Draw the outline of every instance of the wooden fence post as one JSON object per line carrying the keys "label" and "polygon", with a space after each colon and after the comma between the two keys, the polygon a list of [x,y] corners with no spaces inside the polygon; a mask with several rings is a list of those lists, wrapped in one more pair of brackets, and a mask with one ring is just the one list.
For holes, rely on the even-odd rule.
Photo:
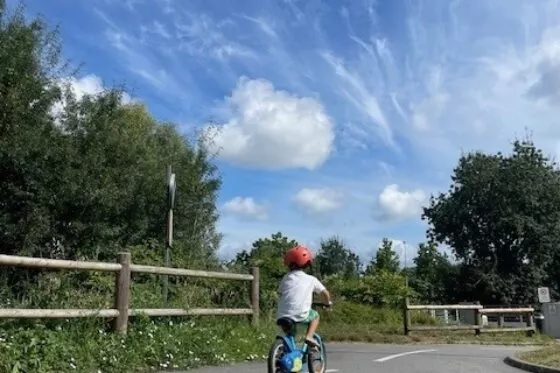
{"label": "wooden fence post", "polygon": [[479,327],[475,329],[475,335],[477,335],[477,336],[481,334],[481,328],[483,327],[482,318],[482,314],[480,311],[480,309],[476,308],[474,311],[475,325]]}
{"label": "wooden fence post", "polygon": [[122,268],[117,274],[116,278],[115,299],[115,307],[120,314],[114,319],[113,330],[120,333],[125,334],[127,333],[128,315],[130,296],[131,268],[130,270],[131,260],[131,254],[128,252],[122,252],[118,254],[118,262],[121,264]]}
{"label": "wooden fence post", "polygon": [[534,325],[533,312],[528,312],[527,315],[527,327],[532,328],[533,328],[532,330],[528,330],[527,332],[527,336],[530,337],[532,337],[535,331],[534,329]]}
{"label": "wooden fence post", "polygon": [[499,314],[498,323],[498,328],[503,328],[505,324],[505,318],[504,314]]}
{"label": "wooden fence post", "polygon": [[259,267],[252,267],[251,272],[253,276],[251,291],[251,295],[252,309],[253,310],[252,317],[252,325],[257,326],[259,322],[260,307],[259,302],[260,304],[259,297],[259,288],[260,276]]}
{"label": "wooden fence post", "polygon": [[404,302],[403,313],[404,333],[407,337],[409,335],[410,331],[410,327],[411,323],[410,318],[410,312],[408,308],[409,304],[409,300],[408,297],[405,297]]}

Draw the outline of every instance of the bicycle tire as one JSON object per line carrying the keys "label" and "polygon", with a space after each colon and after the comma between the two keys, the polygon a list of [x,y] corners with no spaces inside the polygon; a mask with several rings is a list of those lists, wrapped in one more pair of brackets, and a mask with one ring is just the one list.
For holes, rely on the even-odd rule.
{"label": "bicycle tire", "polygon": [[[326,373],[327,367],[327,354],[326,350],[325,345],[322,339],[317,338],[317,336],[313,336],[314,340],[321,343],[319,343],[320,347],[320,351],[314,353],[310,352],[308,352],[308,372],[311,373]],[[319,353],[321,357],[322,362],[322,366],[320,371],[315,371],[314,361],[316,361],[316,359],[314,359],[314,355],[316,356],[317,353]]]}
{"label": "bicycle tire", "polygon": [[[280,372],[276,364],[277,361],[275,357],[276,351],[280,348],[284,348],[284,344],[282,340],[280,339],[276,339],[274,343],[271,346],[269,350],[268,357],[267,361],[268,373],[276,373]],[[280,357],[282,356],[278,356],[278,358]]]}

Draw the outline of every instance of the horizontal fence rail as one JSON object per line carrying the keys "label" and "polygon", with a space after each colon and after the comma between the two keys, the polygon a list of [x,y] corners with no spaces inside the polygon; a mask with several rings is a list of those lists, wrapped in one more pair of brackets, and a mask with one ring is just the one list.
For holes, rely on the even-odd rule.
{"label": "horizontal fence rail", "polygon": [[461,305],[457,304],[459,305],[408,305],[408,310],[462,310],[466,310],[481,309],[484,307],[481,305]]}
{"label": "horizontal fence rail", "polygon": [[78,270],[116,272],[120,271],[122,269],[122,265],[118,263],[92,262],[86,261],[76,261],[53,259],[45,259],[41,258],[7,255],[2,254],[0,257],[0,265],[34,268],[44,268],[59,269]]}
{"label": "horizontal fence rail", "polygon": [[[16,318],[20,319],[39,318],[46,318],[55,319],[92,317],[107,318],[114,318],[113,329],[121,333],[127,333],[128,317],[144,315],[149,317],[168,316],[205,316],[250,315],[252,324],[257,325],[259,317],[259,267],[253,267],[250,274],[219,272],[131,264],[131,253],[125,252],[118,255],[118,263],[113,263],[51,259],[6,255],[0,255],[0,265],[20,267],[112,272],[116,273],[115,292],[115,305],[113,309],[0,309],[0,318]],[[161,275],[172,275],[184,277],[197,277],[217,279],[251,281],[251,308],[225,309],[212,308],[172,309],[159,308],[151,309],[129,309],[131,281],[131,273],[143,273]]]}
{"label": "horizontal fence rail", "polygon": [[[478,304],[433,305],[409,305],[407,300],[404,309],[404,331],[406,336],[412,331],[432,331],[455,330],[474,330],[477,335],[481,333],[504,332],[514,332],[525,331],[530,337],[535,333],[534,316],[534,308],[530,307],[506,308],[486,308],[482,305]],[[417,310],[429,311],[435,319],[435,310],[443,310],[446,323],[449,323],[449,310],[455,311],[455,324],[451,325],[434,325],[424,326],[412,325],[410,311],[419,311]],[[505,326],[505,315],[516,315],[522,319],[526,317],[525,326]],[[488,315],[498,315],[498,323],[497,327],[490,327],[488,324]],[[461,324],[460,316],[463,316],[466,322]]]}
{"label": "horizontal fence rail", "polygon": [[198,277],[218,279],[239,280],[244,280],[253,281],[253,275],[249,274],[244,274],[221,272],[216,272],[197,270],[151,266],[143,265],[131,265],[130,268],[131,272],[136,273],[142,273],[162,275],[172,275],[190,277]]}
{"label": "horizontal fence rail", "polygon": [[[7,318],[30,319],[36,318],[55,319],[77,318],[88,317],[113,318],[119,316],[119,310],[115,309],[15,309],[0,309],[0,318]],[[203,308],[183,309],[163,309],[157,308],[155,309],[128,309],[128,316],[137,316],[144,315],[152,317],[161,316],[191,316],[216,315],[220,316],[235,315],[252,315],[254,310],[250,308],[244,309],[207,309]]]}
{"label": "horizontal fence rail", "polygon": [[[53,259],[48,259],[29,257],[6,255],[0,255],[0,265],[4,265],[20,267],[61,269],[76,270],[102,271],[109,272],[117,272],[122,269],[122,265],[118,263],[95,262],[83,261],[76,261]],[[249,281],[253,280],[253,275],[249,274],[245,274],[196,270],[176,268],[161,267],[144,265],[130,264],[130,271],[134,273],[142,273],[164,275],[172,275],[190,277],[200,277],[220,279],[239,280],[245,280]]]}

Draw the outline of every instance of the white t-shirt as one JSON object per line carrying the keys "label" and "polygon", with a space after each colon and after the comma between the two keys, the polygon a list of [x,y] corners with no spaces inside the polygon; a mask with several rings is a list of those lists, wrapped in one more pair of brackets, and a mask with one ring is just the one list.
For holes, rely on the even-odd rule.
{"label": "white t-shirt", "polygon": [[278,286],[278,290],[280,297],[278,302],[277,315],[277,319],[284,317],[288,317],[292,319],[296,322],[301,322],[306,319],[311,308],[314,291],[317,295],[326,289],[324,285],[315,277],[306,273],[301,270],[296,270],[290,272],[285,275]]}

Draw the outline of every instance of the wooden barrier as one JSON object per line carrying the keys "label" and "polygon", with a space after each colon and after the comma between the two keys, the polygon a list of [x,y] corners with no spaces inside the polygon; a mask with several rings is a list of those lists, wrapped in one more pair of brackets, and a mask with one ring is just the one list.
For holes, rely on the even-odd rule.
{"label": "wooden barrier", "polygon": [[[492,332],[515,331],[525,331],[528,336],[532,336],[535,332],[534,317],[534,308],[530,307],[526,307],[522,308],[490,308],[478,310],[480,314],[491,314],[498,315],[498,328],[484,328],[480,329],[480,332],[490,333]],[[504,325],[504,316],[508,314],[525,315],[526,319],[526,327],[514,327],[506,328]]]}
{"label": "wooden barrier", "polygon": [[[405,300],[404,319],[404,331],[405,335],[409,335],[410,331],[432,331],[455,330],[474,330],[477,335],[481,333],[502,332],[512,332],[525,331],[529,337],[535,333],[534,319],[533,318],[534,309],[530,307],[516,308],[485,308],[479,304],[433,305],[409,305]],[[415,326],[411,325],[411,318],[410,311],[415,310],[474,310],[474,324],[460,325],[441,325]],[[504,314],[526,315],[527,320],[525,327],[504,327]],[[494,314],[499,315],[498,328],[485,327],[482,321],[483,315]]]}
{"label": "wooden barrier", "polygon": [[[114,303],[114,309],[0,309],[0,318],[73,318],[90,317],[113,318],[113,330],[120,333],[127,333],[128,318],[132,316],[143,315],[152,317],[157,316],[223,315],[251,315],[251,323],[257,326],[259,318],[259,267],[251,268],[251,274],[245,274],[207,271],[132,264],[130,252],[118,253],[118,263],[113,263],[63,260],[5,255],[0,255],[0,265],[22,267],[60,269],[112,272],[116,272]],[[129,309],[130,298],[131,278],[131,273],[142,273],[233,280],[251,281],[251,308],[223,309],[206,309],[202,308],[184,309]]]}

